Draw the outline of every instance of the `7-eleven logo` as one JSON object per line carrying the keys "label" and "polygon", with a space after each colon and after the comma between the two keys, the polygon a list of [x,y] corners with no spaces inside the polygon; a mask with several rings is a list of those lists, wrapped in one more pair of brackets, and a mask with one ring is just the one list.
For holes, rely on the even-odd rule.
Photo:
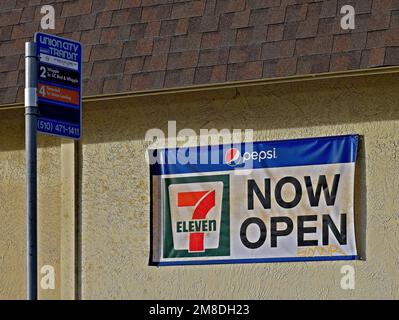
{"label": "7-eleven logo", "polygon": [[173,184],[169,186],[169,191],[172,231],[173,235],[173,245],[175,250],[187,250],[192,253],[199,252],[203,252],[207,249],[214,249],[219,247],[220,231],[221,215],[223,191],[223,183],[218,181],[213,182],[203,182],[193,183]]}
{"label": "7-eleven logo", "polygon": [[194,232],[189,232],[189,252],[204,252],[204,242],[205,232],[216,231],[216,220],[206,220],[207,215],[211,209],[215,207],[215,190],[212,191],[204,191],[184,192],[178,193],[178,207],[190,207],[194,208],[192,219],[187,225],[184,221],[178,222],[177,228],[178,232],[194,230]]}

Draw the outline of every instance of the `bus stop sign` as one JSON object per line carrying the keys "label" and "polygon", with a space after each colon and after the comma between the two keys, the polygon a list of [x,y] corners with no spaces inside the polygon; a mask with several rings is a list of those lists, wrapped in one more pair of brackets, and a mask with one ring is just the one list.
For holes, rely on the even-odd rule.
{"label": "bus stop sign", "polygon": [[81,79],[82,69],[82,47],[80,43],[71,40],[48,34],[39,32],[35,34],[35,41],[37,49],[38,63],[37,80],[37,98],[38,110],[37,131],[46,134],[75,139],[80,139],[82,130],[81,125],[82,121],[82,83]]}

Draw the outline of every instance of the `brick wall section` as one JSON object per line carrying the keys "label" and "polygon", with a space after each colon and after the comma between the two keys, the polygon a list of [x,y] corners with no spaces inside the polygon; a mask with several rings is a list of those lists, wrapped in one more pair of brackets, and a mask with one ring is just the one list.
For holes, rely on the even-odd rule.
{"label": "brick wall section", "polygon": [[[84,96],[91,95],[242,80],[367,68],[399,64],[399,0],[196,0],[192,1],[172,0],[63,0],[51,1],[29,0],[1,0],[0,9],[0,104],[23,102],[24,66],[24,42],[32,39],[34,32],[39,31],[40,9],[43,4],[53,4],[56,12],[56,29],[52,33],[81,41],[84,45]],[[356,29],[351,31],[340,29],[340,8],[346,4],[354,5],[356,12]]]}

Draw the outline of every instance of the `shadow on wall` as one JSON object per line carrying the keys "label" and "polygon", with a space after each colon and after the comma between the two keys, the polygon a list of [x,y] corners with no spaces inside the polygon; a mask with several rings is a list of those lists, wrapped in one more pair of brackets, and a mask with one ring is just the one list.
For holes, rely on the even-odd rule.
{"label": "shadow on wall", "polygon": [[366,253],[367,237],[366,239],[367,221],[367,203],[366,162],[365,151],[366,145],[364,136],[361,135],[359,141],[358,150],[358,154],[355,172],[355,205],[354,209],[355,215],[355,225],[356,243],[358,254],[360,260],[367,260]]}
{"label": "shadow on wall", "polygon": [[306,129],[305,137],[318,136],[318,127],[329,127],[336,126],[335,134],[347,133],[349,129],[342,127],[351,124],[389,121],[399,119],[399,109],[396,104],[399,98],[397,75],[373,75],[375,76],[317,80],[301,82],[215,90],[203,92],[189,92],[177,94],[166,94],[93,102],[87,104],[83,116],[83,144],[91,144],[118,141],[132,141],[143,140],[148,129],[159,128],[167,134],[168,121],[176,120],[178,131],[185,128],[191,128],[198,134],[202,128],[209,129],[252,129],[258,132],[267,132],[278,139],[281,134],[276,134],[271,130],[292,129]]}
{"label": "shadow on wall", "polygon": [[[307,137],[315,136],[315,127],[351,124],[366,122],[380,122],[399,119],[399,110],[396,106],[399,96],[397,75],[377,75],[362,77],[306,81],[294,83],[259,85],[258,86],[175,94],[163,94],[116,100],[107,100],[87,103],[83,104],[83,144],[103,143],[112,141],[143,140],[148,129],[157,127],[167,133],[167,121],[176,120],[178,130],[189,127],[198,133],[201,128],[212,129],[243,129],[248,128],[258,131],[309,127]],[[0,110],[0,151],[17,150],[24,150],[24,109]],[[38,144],[41,148],[57,146],[60,142],[60,138],[39,134]]]}
{"label": "shadow on wall", "polygon": [[[0,152],[5,151],[16,151],[25,149],[25,131],[24,109],[22,108],[20,109],[16,109],[0,110]],[[38,148],[48,148],[55,147],[60,145],[60,138],[45,136],[41,134],[38,134]]]}

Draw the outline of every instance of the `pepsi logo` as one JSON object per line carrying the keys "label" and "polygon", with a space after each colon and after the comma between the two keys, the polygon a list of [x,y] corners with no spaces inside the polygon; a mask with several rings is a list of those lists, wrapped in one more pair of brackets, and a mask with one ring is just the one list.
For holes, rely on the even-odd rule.
{"label": "pepsi logo", "polygon": [[241,155],[240,151],[236,148],[231,148],[227,150],[225,156],[225,163],[230,166],[235,166],[241,163],[242,162]]}

